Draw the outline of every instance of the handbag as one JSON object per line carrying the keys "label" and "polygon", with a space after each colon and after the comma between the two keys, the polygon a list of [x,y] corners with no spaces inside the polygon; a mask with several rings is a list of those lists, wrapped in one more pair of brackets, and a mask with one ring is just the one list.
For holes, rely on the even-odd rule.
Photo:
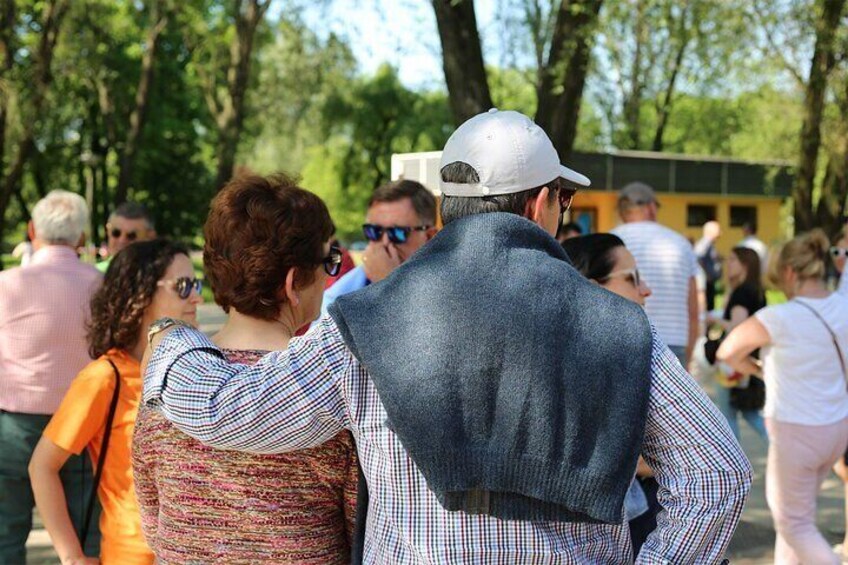
{"label": "handbag", "polygon": [[111,400],[105,428],[101,451],[100,452],[91,491],[84,516],[79,537],[81,546],[84,548],[87,537],[90,530],[90,525],[96,500],[98,487],[100,482],[108,448],[113,423],[119,396],[120,384],[120,377],[117,367],[111,359],[106,358],[113,370],[116,384]]}
{"label": "handbag", "polygon": [[735,387],[730,390],[730,404],[739,411],[757,411],[762,409],[765,405],[766,391],[765,383],[759,378],[753,376],[748,379],[748,387]]}
{"label": "handbag", "polygon": [[[835,333],[815,308],[808,304],[797,299],[793,300],[811,311],[822,323],[830,334],[832,341],[836,350],[840,366],[842,370],[843,376],[846,382],[846,391],[848,394],[848,371],[846,371],[845,361]],[[848,445],[843,455],[843,460],[848,466]]]}

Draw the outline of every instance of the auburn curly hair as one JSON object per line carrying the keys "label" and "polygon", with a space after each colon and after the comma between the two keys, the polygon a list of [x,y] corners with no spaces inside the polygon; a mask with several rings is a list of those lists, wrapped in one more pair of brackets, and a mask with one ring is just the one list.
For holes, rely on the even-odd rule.
{"label": "auburn curly hair", "polygon": [[183,245],[164,239],[132,243],[115,255],[106,272],[103,283],[91,300],[91,317],[87,330],[90,357],[97,359],[112,348],[130,349],[136,345],[145,311],[152,301],[160,281],[177,254],[188,255],[188,249]]}
{"label": "auburn curly hair", "polygon": [[267,320],[276,319],[286,298],[281,292],[290,269],[296,268],[295,284],[299,287],[307,286],[314,281],[314,271],[321,263],[325,254],[324,246],[335,230],[327,207],[318,196],[297,186],[296,179],[280,174],[270,176],[246,175],[233,179],[213,198],[209,215],[204,227],[204,269],[216,302],[227,312],[232,308],[245,315]]}

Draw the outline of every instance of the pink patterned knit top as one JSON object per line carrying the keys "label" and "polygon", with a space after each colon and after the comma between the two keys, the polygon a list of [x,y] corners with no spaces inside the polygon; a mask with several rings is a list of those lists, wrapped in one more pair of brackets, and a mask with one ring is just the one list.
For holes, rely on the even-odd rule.
{"label": "pink patterned knit top", "polygon": [[[156,408],[140,407],[135,427],[132,460],[144,534],[159,564],[194,563],[261,563],[340,564],[349,562],[350,542],[353,530],[358,475],[355,446],[351,434],[346,431],[318,447],[279,455],[260,455],[218,450],[205,446],[176,429]],[[230,362],[254,364],[267,352],[224,350]]]}

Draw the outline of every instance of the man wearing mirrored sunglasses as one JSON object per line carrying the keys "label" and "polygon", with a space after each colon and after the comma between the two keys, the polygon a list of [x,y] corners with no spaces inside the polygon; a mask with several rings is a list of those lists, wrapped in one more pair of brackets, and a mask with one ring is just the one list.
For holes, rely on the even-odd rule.
{"label": "man wearing mirrored sunglasses", "polygon": [[110,215],[106,225],[106,232],[108,256],[104,261],[99,262],[96,266],[101,272],[105,272],[114,255],[132,242],[152,240],[156,237],[155,223],[152,216],[145,206],[134,202],[125,202],[117,206]]}
{"label": "man wearing mirrored sunglasses", "polygon": [[656,473],[665,510],[635,563],[719,563],[738,520],[751,482],[751,468],[721,415],[653,332],[642,308],[582,278],[554,237],[578,186],[589,186],[587,177],[561,165],[555,148],[543,130],[521,113],[492,110],[467,120],[449,139],[440,159],[443,229],[389,278],[338,299],[306,335],[251,367],[230,365],[201,332],[179,326],[154,335],[143,395],[182,431],[214,447],[260,452],[284,452],[318,445],[345,427],[353,432],[370,495],[364,543],[364,563],[632,563],[629,534],[623,521],[623,502],[641,452]]}
{"label": "man wearing mirrored sunglasses", "polygon": [[382,280],[403,263],[435,235],[436,203],[433,194],[420,183],[410,180],[400,180],[385,184],[376,189],[369,200],[368,209],[363,229],[363,235],[369,242],[362,256],[362,265],[347,273],[325,292],[322,313],[340,296]]}

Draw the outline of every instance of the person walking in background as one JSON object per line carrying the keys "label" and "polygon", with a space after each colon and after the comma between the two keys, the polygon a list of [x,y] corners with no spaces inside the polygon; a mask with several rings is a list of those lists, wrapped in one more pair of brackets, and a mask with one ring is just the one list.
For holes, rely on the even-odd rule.
{"label": "person walking in background", "polygon": [[319,445],[347,428],[353,432],[370,493],[363,555],[364,563],[631,562],[632,549],[621,511],[641,452],[656,474],[666,514],[641,550],[640,562],[709,563],[720,561],[740,516],[751,482],[751,468],[725,421],[653,331],[642,308],[587,281],[573,267],[554,236],[578,186],[589,186],[588,178],[561,165],[554,146],[543,130],[521,113],[492,110],[469,119],[451,135],[441,156],[441,215],[446,227],[385,280],[339,298],[303,338],[292,340],[287,350],[269,354],[253,366],[229,364],[218,348],[196,329],[166,326],[153,334],[143,397],[183,431],[212,446],[256,452],[285,452]]}
{"label": "person walking in background", "polygon": [[[833,239],[833,245],[830,249],[830,255],[837,277],[835,285],[839,293],[848,296],[848,274],[846,274],[846,264],[848,264],[848,230],[842,228]],[[834,467],[834,471],[840,478],[843,482],[844,486],[846,511],[846,533],[842,543],[836,549],[843,557],[843,561],[848,561],[848,458],[844,457],[839,459]]]}
{"label": "person walking in background", "polygon": [[121,249],[134,242],[146,241],[156,237],[155,223],[153,217],[144,205],[133,202],[124,202],[116,207],[109,217],[106,226],[107,250],[107,258],[96,265],[101,272],[105,272],[111,260]]}
{"label": "person walking in background", "polygon": [[[570,238],[562,244],[574,266],[583,276],[612,292],[644,307],[646,298],[651,295],[651,290],[641,277],[634,258],[626,248],[620,238],[612,234],[592,234]],[[638,556],[642,546],[656,526],[656,518],[661,508],[657,496],[659,485],[653,477],[653,472],[641,456],[636,471],[636,475],[625,499],[625,512],[629,527],[634,556]]]}
{"label": "person walking in background", "polygon": [[577,237],[583,235],[583,228],[578,224],[573,222],[569,222],[571,223],[564,224],[560,227],[557,236],[557,240],[561,243],[569,239]]}
{"label": "person walking in background", "polygon": [[[350,545],[356,506],[358,470],[354,440],[349,431],[343,431],[319,446],[286,454],[260,455],[217,450],[199,443],[173,426],[155,406],[140,409],[134,436],[133,463],[144,531],[159,564],[196,563],[299,563],[344,564],[350,562]],[[285,349],[297,329],[318,316],[325,280],[338,272],[342,260],[340,252],[328,243],[334,228],[325,204],[316,196],[296,186],[293,180],[281,175],[266,177],[251,175],[234,178],[214,199],[205,227],[204,266],[217,303],[230,315],[225,325],[212,339],[229,361],[251,365],[270,351]]]}
{"label": "person walking in background", "polygon": [[652,188],[645,183],[630,183],[621,189],[618,201],[618,210],[623,223],[611,231],[620,237],[634,257],[642,274],[652,290],[652,295],[646,299],[646,312],[663,340],[687,369],[691,357],[693,346],[698,334],[699,316],[696,282],[698,262],[690,244],[684,237],[657,222],[659,204]]}
{"label": "person walking in background", "polygon": [[[115,256],[106,273],[103,285],[91,300],[91,323],[88,330],[89,353],[94,360],[79,373],[44,431],[29,465],[32,486],[39,512],[63,564],[88,562],[82,552],[79,539],[67,511],[65,502],[69,495],[60,482],[59,471],[71,455],[86,450],[97,467],[97,490],[103,511],[98,525],[102,536],[100,562],[106,565],[153,564],[153,555],[141,534],[141,522],[133,484],[130,457],[131,438],[141,395],[139,363],[146,346],[147,327],[156,319],[167,315],[196,326],[196,307],[202,301],[187,248],[163,239],[129,245]],[[97,523],[85,525],[91,530],[98,529]]]}
{"label": "person walking in background", "polygon": [[[708,312],[707,319],[708,325],[720,326],[723,336],[765,306],[766,302],[761,280],[761,268],[758,254],[750,248],[738,246],[733,248],[726,261],[726,273],[729,296],[726,301],[723,316],[717,319]],[[753,430],[767,443],[768,437],[761,411],[765,397],[765,386],[761,379],[741,374],[719,367],[717,374],[718,381],[715,390],[715,402],[727,419],[737,439],[740,437],[738,418],[740,414]],[[713,350],[712,361],[716,361]]]}
{"label": "person walking in background", "polygon": [[377,188],[370,198],[363,233],[369,242],[362,256],[362,264],[340,278],[325,292],[322,312],[326,313],[327,309],[338,297],[384,279],[435,235],[436,201],[431,192],[421,184],[412,180],[400,180],[388,183]]}
{"label": "person walking in background", "polygon": [[761,240],[757,236],[757,224],[754,220],[743,223],[742,228],[744,238],[736,245],[748,248],[756,252],[760,260],[760,264],[763,271],[767,268],[768,260],[768,246]]}
{"label": "person walking in background", "polygon": [[[33,498],[27,467],[37,441],[75,376],[89,361],[85,336],[89,302],[102,278],[94,267],[81,263],[75,250],[84,240],[84,230],[88,223],[88,212],[83,198],[71,192],[57,190],[51,192],[34,206],[28,229],[35,251],[30,265],[0,272],[0,563],[25,563],[26,557],[25,544],[32,525]],[[79,502],[87,497],[91,489],[91,466],[79,457],[72,457],[61,470],[60,477],[67,494],[67,510],[76,529],[82,524],[83,505]],[[86,545],[86,555],[99,554],[99,532],[95,530]]]}
{"label": "person walking in background", "polygon": [[701,238],[694,246],[694,251],[698,260],[706,276],[706,311],[709,312],[713,311],[715,307],[716,287],[722,276],[722,268],[721,259],[715,246],[715,243],[719,238],[721,234],[720,224],[715,221],[707,221],[703,227],[703,234]]}
{"label": "person walking in background", "polygon": [[[779,565],[803,563],[836,564],[840,561],[816,526],[816,495],[835,462],[844,455],[848,444],[848,398],[845,354],[848,350],[848,297],[827,291],[825,278],[829,241],[820,229],[796,237],[773,253],[768,273],[769,280],[785,293],[789,302],[761,309],[731,331],[718,349],[718,358],[742,374],[764,377],[768,393],[764,410],[770,443],[767,463],[766,496],[776,530],[775,563]],[[750,354],[761,348],[763,361],[761,366]]]}

